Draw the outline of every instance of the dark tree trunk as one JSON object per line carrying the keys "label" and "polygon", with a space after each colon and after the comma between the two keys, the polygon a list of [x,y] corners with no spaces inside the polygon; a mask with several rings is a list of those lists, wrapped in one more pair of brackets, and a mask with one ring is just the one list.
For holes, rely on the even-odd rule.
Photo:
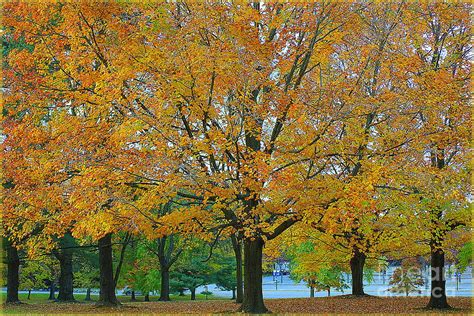
{"label": "dark tree trunk", "polygon": [[54,280],[51,280],[50,283],[50,292],[48,300],[56,300],[55,293],[55,284]]}
{"label": "dark tree trunk", "polygon": [[249,239],[244,239],[244,295],[241,310],[245,313],[265,313],[269,310],[264,306],[262,287],[262,255],[264,243],[263,238],[258,237],[253,240]]}
{"label": "dark tree trunk", "polygon": [[231,300],[235,300],[236,298],[236,290],[234,287],[232,290],[232,296]]}
{"label": "dark tree trunk", "polygon": [[310,297],[313,298],[314,298],[315,294],[315,291],[313,286],[310,286]]}
{"label": "dark tree trunk", "polygon": [[182,252],[182,248],[178,249],[175,249],[175,236],[171,234],[171,235],[156,239],[157,247],[157,253],[160,266],[161,274],[160,294],[159,301],[170,301],[170,268],[178,258]]}
{"label": "dark tree trunk", "polygon": [[366,256],[365,254],[361,252],[356,248],[353,253],[350,263],[351,270],[352,276],[352,295],[356,295],[358,296],[365,295],[363,287],[363,270],[365,262]]}
{"label": "dark tree trunk", "polygon": [[327,288],[328,297],[330,297],[330,288]]}
{"label": "dark tree trunk", "polygon": [[99,258],[100,280],[100,296],[98,304],[106,306],[116,306],[121,304],[117,299],[115,293],[115,283],[113,273],[113,266],[112,262],[113,258],[112,253],[112,234],[108,233],[98,241],[99,251]]}
{"label": "dark tree trunk", "polygon": [[236,235],[232,235],[231,238],[235,256],[236,262],[236,299],[236,303],[242,303],[243,301],[243,284],[242,261],[242,249],[241,242]]}
{"label": "dark tree trunk", "polygon": [[149,302],[150,301],[149,297],[149,293],[147,292],[144,297],[144,301],[147,302]]}
{"label": "dark tree trunk", "polygon": [[27,299],[30,300],[31,293],[31,289],[28,290],[28,295]]}
{"label": "dark tree trunk", "polygon": [[18,254],[17,248],[12,245],[9,241],[5,240],[7,248],[7,294],[6,303],[19,303],[20,301],[18,296],[19,280],[19,272],[20,260]]}
{"label": "dark tree trunk", "polygon": [[185,296],[184,291],[184,289],[180,289],[178,290],[179,292],[179,296]]}
{"label": "dark tree trunk", "polygon": [[429,308],[440,309],[444,309],[451,308],[447,302],[446,291],[446,284],[444,267],[445,263],[445,256],[443,250],[439,248],[432,242],[431,245],[431,291],[430,300],[427,306]]}
{"label": "dark tree trunk", "polygon": [[[427,308],[444,309],[450,308],[447,302],[446,291],[446,284],[444,267],[445,265],[445,257],[443,249],[441,248],[444,232],[440,235],[436,230],[430,232],[432,233],[430,241],[431,261],[431,290],[430,299]],[[437,154],[431,154],[431,158],[432,166],[441,170],[445,167],[444,148],[438,148],[437,144],[434,144],[434,148]],[[430,211],[431,215],[432,223],[435,227],[439,227],[443,217],[443,213],[441,209],[437,208]]]}
{"label": "dark tree trunk", "polygon": [[160,294],[159,301],[170,301],[169,292],[170,292],[169,288],[170,286],[169,281],[170,283],[170,276],[168,267],[163,268],[162,266],[161,275],[161,281]]}
{"label": "dark tree trunk", "polygon": [[196,288],[192,288],[190,289],[191,293],[191,300],[196,300]]}
{"label": "dark tree trunk", "polygon": [[136,301],[136,297],[135,292],[136,291],[132,290],[131,295],[131,301]]}
{"label": "dark tree trunk", "polygon": [[87,288],[86,292],[85,301],[91,301],[91,289],[89,288]]}
{"label": "dark tree trunk", "polygon": [[56,257],[59,261],[60,267],[59,286],[58,301],[65,302],[70,301],[74,301],[73,290],[73,263],[72,252],[67,250],[62,250],[61,253],[56,253]]}

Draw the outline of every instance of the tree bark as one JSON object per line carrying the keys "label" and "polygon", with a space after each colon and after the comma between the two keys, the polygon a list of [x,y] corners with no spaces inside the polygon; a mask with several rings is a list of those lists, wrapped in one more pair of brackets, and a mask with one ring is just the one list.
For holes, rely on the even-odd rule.
{"label": "tree bark", "polygon": [[[442,232],[441,234],[435,230],[431,232],[430,244],[431,260],[431,290],[430,299],[427,308],[442,309],[450,308],[447,302],[446,292],[445,267],[445,257],[443,249],[441,248],[442,244],[442,238],[446,232]],[[432,167],[435,167],[441,170],[447,165],[444,156],[444,148],[440,148],[434,143],[434,150],[431,154],[431,159]],[[443,211],[439,208],[431,209],[432,223],[434,227],[438,227],[443,217]]]}
{"label": "tree bark", "polygon": [[51,280],[50,283],[50,292],[48,300],[56,300],[55,293],[55,284],[54,280]]}
{"label": "tree bark", "polygon": [[243,280],[242,275],[243,277],[242,268],[242,249],[241,242],[236,235],[232,235],[231,238],[235,256],[236,262],[236,303],[242,303],[243,301],[243,291],[244,289],[243,284]]}
{"label": "tree bark", "polygon": [[170,301],[169,292],[170,292],[169,288],[170,286],[169,281],[170,283],[170,276],[168,267],[163,268],[163,266],[161,272],[161,277],[160,294],[159,301]]}
{"label": "tree bark", "polygon": [[180,289],[178,290],[179,292],[179,296],[185,296],[184,291],[184,289]]}
{"label": "tree bark", "polygon": [[232,296],[231,300],[235,300],[236,298],[236,290],[234,287],[232,290]]}
{"label": "tree bark", "polygon": [[330,288],[328,287],[327,289],[328,297],[330,297]]}
{"label": "tree bark", "polygon": [[6,303],[19,303],[20,301],[18,296],[19,280],[19,272],[20,260],[18,254],[17,248],[12,245],[9,241],[5,239],[5,241],[7,248],[7,294]]}
{"label": "tree bark", "polygon": [[28,295],[27,299],[30,300],[31,293],[31,289],[28,290]]}
{"label": "tree bark", "polygon": [[113,274],[113,266],[112,262],[113,258],[112,253],[112,234],[108,232],[104,237],[100,238],[98,242],[99,250],[99,258],[100,280],[100,297],[98,303],[99,305],[110,306],[117,306],[121,304],[117,299],[115,293],[115,282]]}
{"label": "tree bark", "polygon": [[196,288],[192,288],[190,289],[191,293],[191,300],[196,300]]}
{"label": "tree bark", "polygon": [[150,301],[149,297],[149,293],[147,292],[144,297],[144,301],[147,302],[149,302]]}
{"label": "tree bark", "polygon": [[136,301],[136,297],[135,292],[136,291],[132,290],[131,295],[131,301]]}
{"label": "tree bark", "polygon": [[363,270],[365,262],[366,256],[364,253],[360,252],[358,248],[355,248],[350,263],[352,278],[352,295],[356,295],[358,296],[365,295],[363,287]]}
{"label": "tree bark", "polygon": [[59,288],[59,291],[57,300],[63,302],[74,301],[73,290],[73,266],[72,259],[73,261],[72,252],[67,249],[60,252],[56,252],[56,257],[59,261],[60,265]]}
{"label": "tree bark", "polygon": [[313,286],[310,286],[310,297],[313,298],[314,298],[315,294],[315,291]]}
{"label": "tree bark", "polygon": [[267,313],[268,309],[264,306],[262,287],[262,255],[264,243],[263,239],[261,237],[257,237],[253,240],[249,239],[244,239],[244,296],[241,311],[245,313]]}
{"label": "tree bark", "polygon": [[157,254],[160,266],[161,274],[160,294],[159,301],[170,301],[170,268],[178,258],[182,252],[183,248],[176,250],[175,247],[175,236],[171,234],[171,235],[156,239],[157,246],[157,250],[155,253]]}
{"label": "tree bark", "polygon": [[444,267],[445,263],[445,256],[443,250],[437,246],[433,241],[430,246],[431,250],[431,291],[430,300],[427,306],[428,308],[441,309],[446,309],[451,307],[447,302],[446,289],[446,284]]}
{"label": "tree bark", "polygon": [[91,289],[89,288],[87,288],[86,292],[85,301],[91,301]]}

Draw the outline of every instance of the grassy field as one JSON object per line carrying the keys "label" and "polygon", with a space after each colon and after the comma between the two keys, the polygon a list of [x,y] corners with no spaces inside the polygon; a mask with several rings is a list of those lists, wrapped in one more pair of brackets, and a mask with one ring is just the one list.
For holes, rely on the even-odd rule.
{"label": "grassy field", "polygon": [[[20,293],[19,298],[22,303],[29,304],[40,304],[55,303],[48,300],[49,293],[32,293],[29,300],[27,293]],[[88,302],[84,301],[86,295],[84,292],[80,294],[74,294],[74,298],[80,303],[95,303],[98,299],[98,294],[91,294],[92,301]],[[170,298],[174,301],[190,301],[190,294],[182,296],[176,295],[170,295]],[[131,296],[127,296],[117,296],[118,300],[124,303],[129,303],[131,299]],[[207,296],[207,300],[226,300],[226,298],[218,297],[212,295]],[[196,293],[196,300],[206,300],[206,296],[201,294]],[[138,294],[136,297],[137,302],[144,302],[144,296]],[[158,296],[150,295],[150,301],[158,301]],[[4,302],[6,293],[1,293],[0,297]],[[57,298],[57,292],[56,295]]]}
{"label": "grassy field", "polygon": [[[143,302],[143,297],[138,297],[139,302],[130,302],[130,297],[119,297],[122,306],[115,308],[98,307],[92,302],[83,302],[84,295],[76,295],[77,303],[59,303],[48,301],[46,294],[32,294],[32,300],[26,300],[26,295],[21,294],[21,298],[25,304],[3,306],[5,314],[19,314],[23,315],[34,314],[120,314],[124,315],[135,314],[162,314],[185,313],[189,314],[232,313],[238,311],[239,305],[228,299],[216,298],[205,300],[204,295],[198,295],[198,301],[190,301],[189,295],[184,297],[172,296],[172,302],[157,302],[157,297],[150,297],[151,302]],[[267,307],[274,313],[282,314],[289,313],[322,314],[335,313],[368,314],[373,313],[396,314],[410,314],[414,313],[439,314],[439,312],[424,309],[429,298],[423,297],[370,297],[356,298],[349,296],[340,296],[338,297],[287,299],[274,299],[266,300]],[[449,298],[449,302],[453,308],[442,313],[469,315],[472,314],[471,298],[466,297]],[[97,300],[97,295],[92,298]]]}

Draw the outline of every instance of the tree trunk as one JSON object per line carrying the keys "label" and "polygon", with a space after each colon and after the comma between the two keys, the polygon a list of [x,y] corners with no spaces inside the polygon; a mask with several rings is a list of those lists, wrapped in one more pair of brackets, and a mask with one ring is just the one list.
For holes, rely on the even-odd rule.
{"label": "tree trunk", "polygon": [[56,257],[59,261],[60,265],[59,290],[58,296],[57,300],[62,302],[73,301],[75,300],[73,294],[73,273],[72,252],[67,250],[62,250],[61,253],[56,253]]}
{"label": "tree trunk", "polygon": [[114,277],[114,281],[115,287],[117,286],[121,270],[125,256],[125,252],[126,248],[130,241],[132,237],[131,238],[132,235],[128,232],[127,232],[122,242],[122,246],[120,254],[119,261],[117,265]]}
{"label": "tree trunk", "polygon": [[31,293],[31,289],[28,290],[28,295],[27,299],[30,300]]}
{"label": "tree trunk", "polygon": [[50,292],[48,300],[56,300],[55,295],[55,284],[54,280],[51,280],[50,283]]}
{"label": "tree trunk", "polygon": [[99,258],[100,280],[100,296],[98,304],[106,306],[116,306],[121,304],[117,299],[115,293],[115,283],[113,273],[113,266],[112,262],[113,258],[112,253],[112,234],[108,233],[98,241],[99,251]]}
{"label": "tree trunk", "polygon": [[191,293],[191,300],[196,300],[196,288],[192,288],[190,289]]}
{"label": "tree trunk", "polygon": [[144,297],[144,301],[147,302],[149,302],[150,301],[149,297],[149,293],[147,292]]}
{"label": "tree trunk", "polygon": [[327,289],[328,297],[330,297],[330,288],[328,287]]}
{"label": "tree trunk", "polygon": [[231,300],[235,300],[236,298],[236,290],[234,287],[232,290],[232,296]]}
{"label": "tree trunk", "polygon": [[7,239],[5,241],[7,248],[7,294],[6,303],[19,303],[20,301],[18,296],[19,280],[19,272],[20,260],[18,254],[17,248],[12,245]]}
{"label": "tree trunk", "polygon": [[178,290],[179,292],[179,296],[185,296],[184,291],[184,289],[180,289]]}
{"label": "tree trunk", "polygon": [[315,291],[313,286],[310,286],[310,297],[313,298],[314,298],[315,294]]}
{"label": "tree trunk", "polygon": [[431,291],[430,300],[427,306],[428,308],[441,309],[446,309],[451,307],[447,304],[446,290],[446,284],[444,267],[445,263],[445,256],[443,250],[439,248],[432,242],[431,245]]}
{"label": "tree trunk", "polygon": [[131,301],[136,301],[136,297],[135,292],[133,289],[131,292]]}
{"label": "tree trunk", "polygon": [[161,274],[161,281],[160,294],[159,301],[170,301],[169,293],[170,291],[169,286],[170,288],[170,283],[169,285],[170,279],[169,268],[167,267],[162,267]]}
{"label": "tree trunk", "polygon": [[243,280],[242,275],[243,277],[242,268],[242,248],[241,243],[237,236],[233,235],[232,234],[231,238],[235,256],[236,262],[236,303],[242,303],[243,301]]}
{"label": "tree trunk", "polygon": [[89,288],[87,288],[86,292],[85,301],[91,301],[91,289]]}
{"label": "tree trunk", "polygon": [[365,295],[363,288],[363,270],[365,262],[366,256],[365,254],[361,252],[356,248],[353,253],[350,263],[351,270],[352,276],[352,295],[360,296],[361,295]]}
{"label": "tree trunk", "polygon": [[241,311],[245,313],[265,313],[269,310],[264,306],[262,287],[262,255],[264,243],[263,238],[258,237],[253,240],[249,239],[244,239],[244,296]]}

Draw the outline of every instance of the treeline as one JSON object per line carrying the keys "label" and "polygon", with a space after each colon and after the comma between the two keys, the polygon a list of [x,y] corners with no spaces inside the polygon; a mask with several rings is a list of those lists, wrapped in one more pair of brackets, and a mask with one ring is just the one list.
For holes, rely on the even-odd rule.
{"label": "treeline", "polygon": [[[86,289],[85,301],[91,301],[92,290],[100,288],[98,304],[110,305],[110,301],[120,304],[115,297],[117,290],[123,289],[129,292],[132,301],[136,300],[137,292],[144,296],[144,301],[149,301],[150,293],[159,292],[159,301],[170,301],[170,293],[178,293],[182,296],[185,291],[190,291],[190,300],[195,300],[197,287],[213,284],[222,290],[231,291],[233,300],[242,301],[242,276],[237,280],[237,265],[230,240],[210,245],[198,240],[171,235],[151,241],[124,233],[110,240],[110,245],[105,245],[105,252],[112,250],[112,261],[105,263],[99,256],[106,256],[97,243],[93,244],[81,245],[69,234],[59,239],[57,247],[51,252],[45,252],[35,258],[30,258],[23,251],[19,251],[5,239],[4,250],[6,254],[4,263],[7,263],[3,272],[7,275],[7,303],[19,303],[18,290],[27,290],[29,300],[31,290],[49,288],[50,294],[48,299],[60,302],[75,302],[74,288]],[[104,290],[109,297],[103,297]],[[212,292],[202,293],[211,296]],[[111,274],[109,268],[113,267]],[[57,298],[55,293],[59,290]]]}

